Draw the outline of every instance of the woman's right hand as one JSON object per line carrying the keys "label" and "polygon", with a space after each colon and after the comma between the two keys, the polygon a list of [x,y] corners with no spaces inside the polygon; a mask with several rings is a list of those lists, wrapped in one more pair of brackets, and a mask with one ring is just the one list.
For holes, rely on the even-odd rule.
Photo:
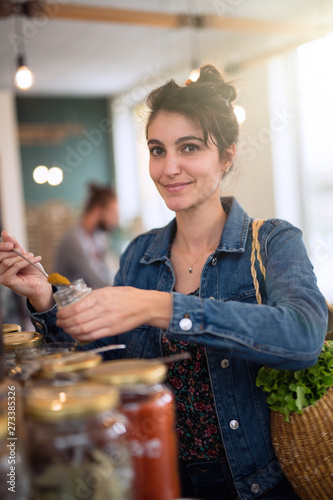
{"label": "woman's right hand", "polygon": [[32,253],[27,253],[17,240],[4,230],[1,234],[3,242],[0,241],[0,284],[1,284],[11,289],[15,292],[28,298],[35,309],[40,312],[49,309],[54,303],[52,296],[52,286],[47,282],[46,277],[18,255],[11,251],[13,248],[28,258],[36,264],[41,261],[41,256],[35,257]]}

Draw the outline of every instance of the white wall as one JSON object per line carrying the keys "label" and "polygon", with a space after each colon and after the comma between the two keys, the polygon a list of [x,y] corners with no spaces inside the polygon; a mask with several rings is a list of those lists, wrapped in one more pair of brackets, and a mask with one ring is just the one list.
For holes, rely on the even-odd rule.
{"label": "white wall", "polygon": [[235,78],[238,95],[236,103],[242,105],[246,111],[246,119],[242,126],[237,149],[237,153],[234,170],[230,175],[230,179],[224,188],[222,184],[222,195],[224,189],[234,194],[245,210],[252,216],[256,218],[266,218],[275,216],[272,158],[272,139],[269,108],[267,68],[267,64],[263,63],[241,71]]}
{"label": "white wall", "polygon": [[24,245],[26,244],[26,236],[24,216],[24,201],[19,150],[16,115],[15,104],[15,95],[10,91],[0,89],[0,190],[1,210],[4,230],[5,229],[13,235]]}

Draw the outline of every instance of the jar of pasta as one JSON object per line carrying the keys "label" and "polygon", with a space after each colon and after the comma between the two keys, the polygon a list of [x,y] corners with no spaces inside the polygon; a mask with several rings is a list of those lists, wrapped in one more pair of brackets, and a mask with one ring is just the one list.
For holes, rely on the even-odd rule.
{"label": "jar of pasta", "polygon": [[127,441],[126,418],[117,410],[118,393],[115,389],[98,384],[79,383],[68,386],[30,388],[25,395],[25,408],[28,437],[28,457],[31,468],[32,494],[33,500],[56,500],[68,498],[83,498],[87,500],[132,500],[132,486],[133,474]]}
{"label": "jar of pasta", "polygon": [[93,380],[106,383],[119,389],[121,396],[121,409],[129,421],[129,439],[135,474],[134,482],[135,500],[169,500],[178,498],[180,494],[178,473],[177,448],[175,429],[175,415],[173,394],[163,382],[165,378],[167,368],[165,364],[155,360],[134,359],[107,361],[85,373]]}

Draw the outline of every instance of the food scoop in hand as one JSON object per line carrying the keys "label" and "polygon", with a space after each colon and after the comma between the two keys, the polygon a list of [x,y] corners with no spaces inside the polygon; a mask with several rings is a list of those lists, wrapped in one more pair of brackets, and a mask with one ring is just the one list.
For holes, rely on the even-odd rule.
{"label": "food scoop in hand", "polygon": [[17,250],[13,249],[11,250],[28,262],[45,276],[50,284],[55,285],[70,285],[71,283],[67,278],[63,276],[58,273],[52,273],[49,275],[47,274],[41,265],[38,265],[34,263],[17,251]]}

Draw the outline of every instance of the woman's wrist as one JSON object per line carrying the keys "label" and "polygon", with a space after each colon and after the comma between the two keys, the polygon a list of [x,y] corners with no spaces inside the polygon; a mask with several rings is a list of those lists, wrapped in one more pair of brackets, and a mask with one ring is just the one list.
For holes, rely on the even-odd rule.
{"label": "woman's wrist", "polygon": [[36,312],[43,312],[47,311],[53,307],[55,303],[53,298],[53,294],[52,285],[47,282],[44,287],[39,290],[38,294],[33,294],[28,297],[31,305]]}
{"label": "woman's wrist", "polygon": [[148,293],[149,295],[146,302],[150,318],[148,323],[153,326],[166,330],[168,328],[172,315],[172,297],[171,293],[154,291],[149,291]]}

